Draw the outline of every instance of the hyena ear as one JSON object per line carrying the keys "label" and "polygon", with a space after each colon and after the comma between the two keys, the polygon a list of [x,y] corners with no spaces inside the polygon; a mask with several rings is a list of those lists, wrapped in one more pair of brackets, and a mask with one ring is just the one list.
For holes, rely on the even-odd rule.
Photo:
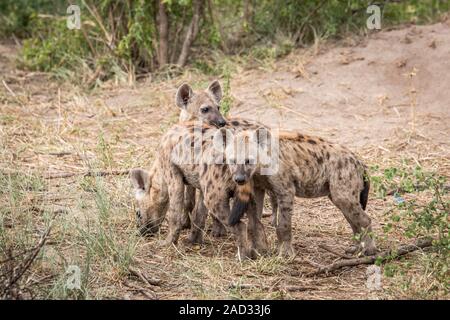
{"label": "hyena ear", "polygon": [[257,142],[260,147],[266,150],[270,148],[272,137],[270,130],[266,128],[262,127],[260,127],[255,131],[256,139]]}
{"label": "hyena ear", "polygon": [[214,80],[208,87],[207,90],[212,96],[217,104],[219,104],[222,98],[222,89],[220,84],[218,80]]}
{"label": "hyena ear", "polygon": [[138,168],[136,169],[132,169],[130,173],[130,177],[132,185],[136,192],[136,193],[141,192],[148,191],[150,187],[151,183],[150,176],[148,172],[142,169]]}
{"label": "hyena ear", "polygon": [[181,85],[178,89],[175,97],[176,103],[177,106],[182,109],[185,109],[188,103],[190,98],[192,98],[193,94],[193,90],[192,89],[187,83]]}

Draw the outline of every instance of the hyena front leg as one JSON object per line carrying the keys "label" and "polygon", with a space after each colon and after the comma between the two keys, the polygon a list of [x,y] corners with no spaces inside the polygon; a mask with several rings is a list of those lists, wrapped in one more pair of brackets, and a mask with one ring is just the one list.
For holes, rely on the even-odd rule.
{"label": "hyena front leg", "polygon": [[[258,205],[256,201],[251,201],[247,210],[248,224],[248,237],[251,243],[251,248],[258,254],[263,254],[267,252],[268,248],[267,238],[265,233],[263,224],[261,223],[260,218],[258,214]],[[263,189],[262,198],[264,197],[264,191]]]}
{"label": "hyena front leg", "polygon": [[201,244],[203,241],[203,233],[205,228],[205,224],[208,212],[208,211],[204,204],[203,193],[199,192],[198,198],[196,200],[196,204],[191,216],[191,229],[190,234],[188,238],[188,242],[192,244]]}
{"label": "hyena front leg", "polygon": [[256,214],[258,219],[262,219],[264,204],[265,189],[254,187],[254,201],[256,205]]}
{"label": "hyena front leg", "polygon": [[279,243],[279,255],[282,256],[293,257],[295,254],[294,250],[292,246],[292,219],[294,200],[294,193],[288,191],[290,190],[285,190],[283,194],[278,193],[278,199],[279,209],[278,220],[276,226],[276,232]]}
{"label": "hyena front leg", "polygon": [[240,221],[232,227],[228,225],[228,217],[230,216],[230,212],[229,197],[224,195],[221,199],[216,196],[218,195],[204,194],[204,198],[205,204],[209,211],[211,215],[220,221],[234,235],[238,251],[238,256],[240,260],[248,258],[255,258],[255,255],[247,236],[247,228],[246,224]]}
{"label": "hyena front leg", "polygon": [[272,219],[271,223],[273,227],[275,227],[277,226],[278,216],[278,200],[275,194],[271,191],[269,191],[268,194],[270,199],[272,210]]}
{"label": "hyena front leg", "polygon": [[194,187],[190,186],[186,186],[185,188],[184,201],[184,214],[182,220],[182,228],[184,229],[188,229],[191,227],[191,223],[190,216],[192,213],[196,205],[196,190]]}
{"label": "hyena front leg", "polygon": [[220,219],[218,219],[214,216],[212,216],[212,226],[211,233],[213,237],[222,237],[226,235],[227,233],[227,231],[224,225],[222,224]]}
{"label": "hyena front leg", "polygon": [[167,212],[169,227],[169,232],[165,240],[160,242],[160,246],[167,246],[173,243],[176,243],[179,237],[182,226],[182,222],[184,213],[183,209],[184,203],[184,184],[182,175],[176,167],[170,165],[168,169],[170,178],[168,182],[169,207]]}

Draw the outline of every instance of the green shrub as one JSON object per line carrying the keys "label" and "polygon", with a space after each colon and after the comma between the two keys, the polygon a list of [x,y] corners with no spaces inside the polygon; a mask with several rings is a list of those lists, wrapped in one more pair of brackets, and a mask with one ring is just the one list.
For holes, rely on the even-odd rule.
{"label": "green shrub", "polygon": [[[410,168],[405,161],[401,167],[391,167],[381,170],[377,165],[371,168],[372,175],[370,180],[377,197],[382,198],[393,196],[394,204],[386,213],[387,220],[383,228],[385,233],[402,231],[407,238],[432,238],[434,250],[430,256],[427,267],[431,274],[448,288],[450,237],[450,222],[449,218],[450,206],[450,200],[448,194],[447,178],[433,172],[427,172],[418,166]],[[388,270],[388,274],[392,274],[392,270]],[[408,194],[415,194],[409,197]]]}
{"label": "green shrub", "polygon": [[[27,68],[65,74],[62,70],[71,70],[71,78],[88,73],[87,79],[92,78],[103,80],[122,74],[152,72],[164,66],[159,64],[158,49],[160,42],[158,34],[158,2],[149,0],[126,1],[104,0],[84,0],[77,2],[81,10],[82,30],[69,30],[66,26],[66,1],[39,0],[31,2],[24,0],[4,0],[0,5],[0,35],[7,36],[12,34],[25,39],[22,55],[22,65]],[[307,0],[303,1],[293,0],[279,1],[267,0],[255,1],[233,0],[206,1],[201,13],[199,32],[191,49],[191,63],[202,71],[216,74],[218,70],[210,61],[215,52],[222,50],[227,54],[247,55],[264,64],[288,53],[295,46],[309,45],[317,38],[339,38],[351,33],[366,32],[367,7],[372,1]],[[408,22],[427,23],[434,21],[450,9],[450,1],[434,0],[406,0],[398,3],[382,2],[382,27]],[[168,64],[175,64],[194,14],[192,9],[196,0],[165,0],[165,5],[169,23],[168,42]]]}

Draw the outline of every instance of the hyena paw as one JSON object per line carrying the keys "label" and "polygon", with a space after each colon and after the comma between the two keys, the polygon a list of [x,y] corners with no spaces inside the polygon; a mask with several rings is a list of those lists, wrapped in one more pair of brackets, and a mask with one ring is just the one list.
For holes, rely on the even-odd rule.
{"label": "hyena paw", "polygon": [[254,259],[258,256],[253,248],[238,248],[238,258],[241,262],[242,261],[249,259]]}
{"label": "hyena paw", "polygon": [[203,237],[201,232],[191,232],[185,242],[185,244],[190,245],[202,244],[203,242]]}
{"label": "hyena paw", "polygon": [[260,255],[262,255],[266,254],[269,250],[269,246],[266,238],[262,239],[259,239],[254,243],[253,247],[256,252]]}
{"label": "hyena paw", "polygon": [[211,233],[213,237],[221,237],[225,236],[227,232],[226,231],[225,227],[222,224],[214,222],[212,228]]}
{"label": "hyena paw", "polygon": [[362,242],[361,249],[362,249],[361,252],[363,255],[368,256],[375,255],[378,251],[378,250],[372,240],[371,241],[363,243]]}
{"label": "hyena paw", "polygon": [[173,242],[167,239],[163,240],[159,240],[157,243],[157,246],[160,248],[165,248],[170,246]]}
{"label": "hyena paw", "polygon": [[361,246],[359,244],[356,244],[352,245],[345,250],[345,253],[350,255],[354,255],[359,252],[361,251]]}
{"label": "hyena paw", "polygon": [[279,250],[279,256],[282,257],[292,258],[295,256],[295,252],[293,248],[291,243],[288,242],[284,242],[280,245]]}
{"label": "hyena paw", "polygon": [[356,244],[351,246],[345,250],[346,255],[347,254],[354,255],[361,255],[368,256],[375,255],[378,251],[376,247],[373,243],[366,244],[362,243],[363,244]]}

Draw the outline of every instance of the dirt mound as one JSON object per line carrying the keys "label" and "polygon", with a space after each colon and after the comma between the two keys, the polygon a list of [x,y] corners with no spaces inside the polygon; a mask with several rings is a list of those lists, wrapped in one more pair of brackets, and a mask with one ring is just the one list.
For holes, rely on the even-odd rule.
{"label": "dirt mound", "polygon": [[294,63],[289,66],[290,71],[261,72],[257,75],[250,74],[236,82],[232,89],[236,97],[243,102],[241,107],[232,110],[232,114],[251,118],[255,117],[262,122],[291,129],[295,128],[314,134],[319,134],[336,141],[357,147],[365,145],[376,145],[396,134],[412,127],[412,105],[416,104],[416,116],[415,125],[421,135],[448,146],[450,129],[450,28],[447,22],[428,26],[414,26],[399,30],[384,31],[371,35],[364,44],[350,47],[335,47],[320,54],[304,67],[305,71],[299,76],[298,69],[300,65]]}

